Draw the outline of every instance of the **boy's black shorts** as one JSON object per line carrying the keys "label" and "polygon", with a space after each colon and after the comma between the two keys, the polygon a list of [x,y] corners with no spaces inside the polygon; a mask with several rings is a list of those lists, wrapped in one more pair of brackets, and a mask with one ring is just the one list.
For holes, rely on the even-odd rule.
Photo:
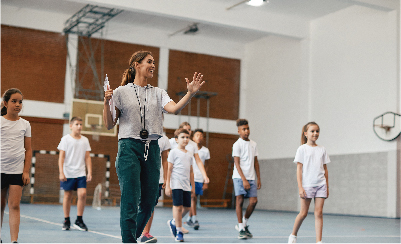
{"label": "boy's black shorts", "polygon": [[189,191],[184,191],[181,189],[172,189],[173,206],[178,206],[191,207],[191,192]]}

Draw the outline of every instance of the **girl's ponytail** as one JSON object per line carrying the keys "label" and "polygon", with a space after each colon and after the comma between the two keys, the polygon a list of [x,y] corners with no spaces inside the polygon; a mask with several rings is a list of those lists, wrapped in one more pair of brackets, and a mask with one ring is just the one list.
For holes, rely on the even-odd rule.
{"label": "girl's ponytail", "polygon": [[306,133],[310,125],[315,125],[319,127],[319,125],[315,122],[308,122],[307,124],[303,126],[302,130],[301,139],[301,145],[306,144],[307,142],[307,138],[304,133],[305,131]]}
{"label": "girl's ponytail", "polygon": [[3,116],[7,114],[7,106],[6,108],[4,102],[8,102],[13,94],[18,93],[22,95],[20,96],[23,96],[22,92],[18,89],[16,88],[13,88],[9,89],[3,94],[1,104],[1,116]]}
{"label": "girl's ponytail", "polygon": [[136,72],[134,66],[136,62],[139,63],[145,58],[149,55],[153,56],[151,52],[149,51],[136,51],[131,57],[129,61],[129,68],[125,70],[122,76],[122,81],[121,86],[124,86],[128,84],[129,83],[133,83],[135,78]]}

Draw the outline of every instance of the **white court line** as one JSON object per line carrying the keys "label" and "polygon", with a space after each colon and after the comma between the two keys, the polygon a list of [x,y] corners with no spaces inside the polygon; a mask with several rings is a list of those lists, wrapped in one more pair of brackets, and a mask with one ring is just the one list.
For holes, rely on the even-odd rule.
{"label": "white court line", "polygon": [[[34,217],[24,215],[20,215],[21,217],[34,220],[41,222],[42,222],[58,226],[62,226],[62,224],[58,223],[56,223],[49,221]],[[88,231],[88,232],[96,234],[110,237],[119,239],[123,239],[122,238],[121,236],[116,236],[108,234],[95,231],[89,230]],[[8,214],[10,213],[6,212],[4,213]],[[72,228],[74,228],[73,226]]]}
{"label": "white court line", "polygon": [[[400,236],[394,235],[369,235],[365,236],[324,236],[324,238],[400,238]],[[30,219],[50,224],[58,226],[62,226],[62,224],[58,223],[56,223],[41,219],[24,215],[20,215],[21,217]],[[283,238],[288,238],[288,236],[254,236],[253,239],[264,239]],[[87,232],[89,232],[118,239],[122,239],[122,237],[120,236],[116,236],[99,232],[90,230]],[[210,239],[211,237],[209,236],[202,237],[198,236],[194,237],[196,236],[190,237],[192,236],[185,235],[185,238],[190,239]],[[211,238],[215,239],[230,239],[234,237],[231,235],[229,236],[215,236]],[[312,238],[316,236],[314,236],[300,236],[297,238]],[[171,235],[167,236],[155,236],[161,238],[165,238],[172,237]],[[8,214],[10,213],[6,212],[4,213]]]}

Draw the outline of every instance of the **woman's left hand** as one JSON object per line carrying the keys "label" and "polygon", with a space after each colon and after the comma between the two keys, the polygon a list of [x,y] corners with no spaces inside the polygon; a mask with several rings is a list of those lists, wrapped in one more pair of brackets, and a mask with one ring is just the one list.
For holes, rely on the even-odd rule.
{"label": "woman's left hand", "polygon": [[187,85],[188,92],[192,93],[192,94],[196,93],[205,82],[204,80],[203,82],[203,75],[200,73],[195,72],[193,78],[192,82],[189,82],[188,78],[185,78]]}

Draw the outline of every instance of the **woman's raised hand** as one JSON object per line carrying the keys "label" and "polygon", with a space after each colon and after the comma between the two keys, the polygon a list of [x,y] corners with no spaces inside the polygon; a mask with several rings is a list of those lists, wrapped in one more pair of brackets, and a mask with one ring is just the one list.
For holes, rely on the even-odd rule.
{"label": "woman's raised hand", "polygon": [[111,99],[113,94],[113,90],[109,88],[111,87],[108,85],[107,86],[107,90],[105,92],[105,96],[104,98],[107,103],[110,99]]}
{"label": "woman's raised hand", "polygon": [[192,82],[188,82],[190,81],[186,78],[185,78],[186,80],[188,92],[192,93],[192,94],[196,93],[205,82],[204,80],[203,82],[203,75],[200,73],[195,72],[193,78]]}

